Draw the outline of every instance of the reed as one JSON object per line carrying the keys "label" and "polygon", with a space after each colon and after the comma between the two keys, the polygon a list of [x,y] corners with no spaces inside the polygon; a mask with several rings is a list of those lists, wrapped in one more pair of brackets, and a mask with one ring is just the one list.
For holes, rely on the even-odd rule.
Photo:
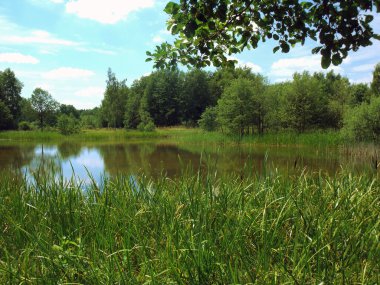
{"label": "reed", "polygon": [[343,172],[334,176],[306,173],[295,176],[285,176],[273,171],[267,171],[264,175],[247,177],[236,175],[218,177],[214,175],[185,171],[177,181],[163,176],[153,181],[144,177],[118,176],[112,179],[104,178],[100,185],[93,180],[87,185],[74,179],[66,182],[60,174],[48,175],[36,172],[32,180],[10,174],[3,174],[0,183],[0,284],[232,284],[380,284],[380,265],[379,219],[380,213],[380,185],[376,177],[370,175],[354,176]]}

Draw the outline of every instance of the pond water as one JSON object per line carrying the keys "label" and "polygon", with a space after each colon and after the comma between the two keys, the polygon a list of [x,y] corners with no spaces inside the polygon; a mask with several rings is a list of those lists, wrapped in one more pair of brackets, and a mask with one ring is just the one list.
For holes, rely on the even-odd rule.
{"label": "pond water", "polygon": [[178,177],[185,171],[190,169],[205,172],[210,171],[219,175],[237,173],[241,175],[252,174],[260,174],[269,169],[277,169],[281,172],[292,173],[305,169],[309,171],[320,171],[332,174],[341,169],[341,167],[355,171],[367,171],[375,168],[378,163],[377,158],[378,150],[375,146],[355,149],[341,148],[282,146],[261,146],[186,144],[147,142],[88,143],[84,142],[70,142],[43,144],[39,143],[19,143],[2,141],[0,145],[0,170],[12,169],[28,176],[41,171],[62,173],[65,178],[69,179],[74,176],[83,181],[89,181],[91,175],[94,180],[98,182],[105,176],[113,177],[119,174],[136,175],[142,174],[154,178],[164,174],[172,178]]}

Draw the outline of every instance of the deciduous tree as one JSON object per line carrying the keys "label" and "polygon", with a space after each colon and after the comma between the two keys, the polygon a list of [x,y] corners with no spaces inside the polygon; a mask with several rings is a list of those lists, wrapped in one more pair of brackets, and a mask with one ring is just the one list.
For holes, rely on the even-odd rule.
{"label": "deciduous tree", "polygon": [[379,36],[374,32],[371,25],[373,18],[372,11],[380,12],[380,2],[376,0],[359,0],[345,1],[341,0],[325,1],[308,0],[304,1],[292,0],[283,1],[251,0],[244,1],[230,0],[180,0],[179,3],[169,2],[164,10],[169,16],[167,23],[168,30],[176,37],[173,44],[164,43],[157,47],[153,53],[147,52],[148,60],[154,60],[154,66],[159,68],[173,66],[179,63],[199,67],[213,65],[217,67],[223,65],[233,65],[234,61],[228,58],[228,55],[238,53],[246,49],[256,48],[259,43],[271,39],[277,42],[273,52],[280,50],[285,53],[298,43],[303,45],[308,38],[318,43],[311,53],[321,54],[321,64],[325,69],[332,63],[338,66],[347,56],[349,51],[356,51],[360,48],[371,45],[374,38],[379,40]]}
{"label": "deciduous tree", "polygon": [[30,100],[32,108],[34,109],[38,116],[39,120],[40,127],[43,131],[44,124],[45,126],[45,121],[48,115],[58,110],[59,106],[59,103],[53,98],[49,92],[40,88],[36,88],[33,92],[31,97]]}

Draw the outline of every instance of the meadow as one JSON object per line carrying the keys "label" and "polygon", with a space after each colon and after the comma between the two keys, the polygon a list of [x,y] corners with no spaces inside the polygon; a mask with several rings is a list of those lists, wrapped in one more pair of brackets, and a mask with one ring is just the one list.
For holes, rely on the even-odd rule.
{"label": "meadow", "polygon": [[46,131],[6,131],[0,132],[0,140],[25,141],[60,141],[65,140],[69,141],[78,140],[94,141],[99,140],[103,140],[107,141],[114,140],[161,139],[167,139],[178,142],[189,143],[228,143],[251,144],[280,145],[344,145],[348,142],[342,137],[338,131],[315,131],[303,133],[299,133],[292,131],[284,131],[268,133],[261,135],[251,135],[240,138],[236,136],[227,135],[219,132],[207,132],[197,128],[173,127],[166,127],[164,128],[158,128],[152,132],[146,132],[134,130],[112,129],[86,129],[77,134],[67,135],[63,135],[54,130]]}

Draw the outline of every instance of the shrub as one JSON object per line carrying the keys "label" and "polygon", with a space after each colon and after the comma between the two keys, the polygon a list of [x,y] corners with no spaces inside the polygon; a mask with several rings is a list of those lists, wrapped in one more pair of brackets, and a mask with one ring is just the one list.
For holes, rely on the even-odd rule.
{"label": "shrub", "polygon": [[153,121],[149,114],[146,112],[141,112],[141,121],[138,125],[137,128],[139,131],[150,132],[154,131],[155,130],[155,126]]}
{"label": "shrub", "polygon": [[363,141],[380,141],[380,97],[378,98],[373,98],[370,104],[363,103],[363,104],[348,111],[345,117],[344,122],[344,126],[342,130],[343,136],[350,140]]}
{"label": "shrub", "polygon": [[63,114],[58,117],[57,127],[61,134],[65,135],[69,135],[73,134],[81,132],[80,131],[80,124],[79,120],[75,119],[74,117]]}
{"label": "shrub", "polygon": [[35,124],[34,124],[30,122],[24,121],[20,121],[18,125],[18,129],[22,131],[27,131],[36,129],[36,128]]}
{"label": "shrub", "polygon": [[217,115],[216,108],[214,107],[209,107],[202,113],[201,118],[198,122],[200,127],[204,130],[209,131],[214,131],[216,130],[218,126],[217,121]]}

